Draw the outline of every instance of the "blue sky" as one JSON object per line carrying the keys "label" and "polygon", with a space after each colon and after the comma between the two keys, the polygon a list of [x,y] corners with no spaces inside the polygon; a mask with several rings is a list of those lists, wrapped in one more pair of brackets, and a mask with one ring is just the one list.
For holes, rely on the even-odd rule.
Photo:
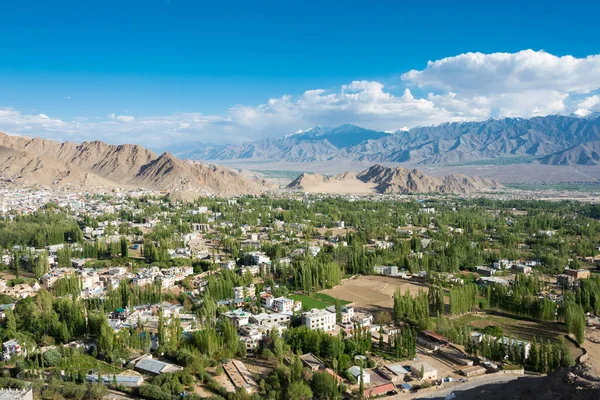
{"label": "blue sky", "polygon": [[[4,1],[0,8],[0,109],[0,131],[72,140],[99,139],[114,142],[143,140],[154,146],[167,142],[205,141],[230,142],[277,135],[318,124],[333,125],[347,121],[382,130],[452,120],[480,119],[492,116],[523,116],[576,111],[581,103],[597,110],[596,60],[579,67],[580,80],[559,87],[513,86],[504,61],[493,66],[504,86],[479,90],[453,75],[457,67],[468,76],[473,64],[456,63],[430,77],[426,62],[447,59],[471,52],[506,54],[507,59],[526,49],[535,50],[508,63],[519,71],[542,50],[556,58],[564,69],[563,76],[547,76],[547,69],[533,71],[538,81],[560,80],[573,73],[568,56],[580,61],[599,53],[596,15],[600,13],[598,2],[526,2],[438,1],[420,2],[386,1],[239,1],[131,0],[94,2],[82,1]],[[388,107],[391,95],[394,102],[412,103],[426,112],[422,115],[402,107]],[[424,72],[423,76],[405,76],[411,70]],[[307,100],[303,97],[307,91],[320,91]],[[431,104],[417,104],[421,99]],[[484,56],[480,63],[491,61]]]}

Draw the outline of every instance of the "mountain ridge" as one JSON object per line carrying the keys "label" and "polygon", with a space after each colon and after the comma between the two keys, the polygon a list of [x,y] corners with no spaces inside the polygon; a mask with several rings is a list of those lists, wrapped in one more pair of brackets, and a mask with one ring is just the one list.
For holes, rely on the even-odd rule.
{"label": "mountain ridge", "polygon": [[438,178],[430,176],[417,169],[411,169],[400,167],[386,167],[380,164],[376,164],[358,173],[346,172],[331,177],[316,173],[314,174],[303,173],[288,185],[286,189],[299,190],[307,192],[356,193],[402,194],[415,193],[446,193],[463,194],[501,189],[502,185],[492,180],[476,176],[472,177],[455,174]]}
{"label": "mountain ridge", "polygon": [[380,163],[384,162],[407,163],[413,165],[451,165],[502,158],[519,157],[533,157],[541,161],[545,157],[572,147],[600,139],[600,113],[591,113],[584,116],[568,115],[553,115],[529,118],[494,118],[483,121],[469,122],[454,122],[390,132],[375,131],[346,124],[334,128],[318,127],[277,138],[269,138],[237,145],[210,146],[192,149],[188,147],[183,153],[174,152],[178,156],[209,161],[270,162],[282,162],[297,163],[341,160]]}
{"label": "mountain ridge", "polygon": [[100,141],[84,142],[78,144],[71,142],[58,142],[46,139],[21,136],[13,136],[0,132],[0,176],[10,181],[63,187],[72,186],[84,188],[107,189],[115,187],[178,191],[201,191],[217,194],[234,194],[259,193],[265,190],[264,182],[253,181],[227,168],[182,160],[166,152],[158,156],[153,152],[141,146],[132,144],[112,145]]}

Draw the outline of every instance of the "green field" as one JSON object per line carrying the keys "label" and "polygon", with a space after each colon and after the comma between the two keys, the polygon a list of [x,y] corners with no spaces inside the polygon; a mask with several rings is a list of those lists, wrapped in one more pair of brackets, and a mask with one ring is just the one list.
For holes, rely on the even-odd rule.
{"label": "green field", "polygon": [[[313,309],[311,308],[323,309],[327,307],[335,304],[335,298],[331,296],[324,294],[320,293],[316,293],[309,296],[301,294],[295,294],[288,296],[292,299],[296,301],[301,301],[303,305],[303,309]],[[347,304],[350,302],[339,299],[339,303],[343,305]]]}

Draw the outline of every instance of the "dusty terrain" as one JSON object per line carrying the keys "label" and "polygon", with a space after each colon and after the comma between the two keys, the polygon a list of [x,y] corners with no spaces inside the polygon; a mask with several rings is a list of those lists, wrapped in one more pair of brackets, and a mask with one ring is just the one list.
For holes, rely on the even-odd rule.
{"label": "dusty terrain", "polygon": [[379,163],[358,173],[347,172],[331,177],[318,174],[310,174],[304,173],[299,176],[286,187],[290,189],[301,190],[305,192],[328,193],[372,193],[389,194],[412,193],[469,193],[493,190],[503,188],[497,182],[476,176],[470,177],[463,175],[450,175],[439,177],[430,176],[417,169],[410,169],[399,167],[387,167]]}
{"label": "dusty terrain", "polygon": [[13,183],[80,189],[141,188],[152,190],[165,190],[182,192],[191,191],[203,191],[197,194],[256,194],[266,190],[264,182],[243,176],[232,170],[219,166],[181,160],[168,153],[158,156],[151,151],[137,145],[111,145],[98,141],[78,143],[66,142],[62,143],[50,140],[20,136],[11,136],[0,132],[0,179]]}
{"label": "dusty terrain", "polygon": [[397,278],[381,276],[361,276],[344,280],[339,286],[321,292],[337,298],[352,302],[356,308],[368,310],[389,309],[393,308],[393,296],[398,288],[404,293],[408,289],[412,294],[417,293],[419,289],[427,290],[427,286]]}

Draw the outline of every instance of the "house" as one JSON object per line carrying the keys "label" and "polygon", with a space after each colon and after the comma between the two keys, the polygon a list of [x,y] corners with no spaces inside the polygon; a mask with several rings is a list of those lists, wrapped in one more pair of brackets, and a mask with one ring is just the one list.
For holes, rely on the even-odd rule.
{"label": "house", "polygon": [[425,380],[429,381],[437,379],[437,368],[432,367],[429,363],[419,361],[414,363],[410,366],[411,374],[418,379]]}
{"label": "house", "polygon": [[377,386],[369,388],[364,390],[364,396],[365,398],[376,397],[386,394],[390,392],[395,392],[396,388],[394,384],[390,382],[382,384],[381,384]]}
{"label": "house", "polygon": [[417,344],[418,344],[432,350],[436,351],[443,347],[447,346],[449,342],[449,339],[430,330],[426,330],[421,332],[417,336]]}
{"label": "house", "polygon": [[176,365],[153,359],[152,355],[148,355],[141,358],[135,365],[134,369],[140,372],[149,374],[154,375],[158,375],[164,373],[170,373],[178,371],[183,370],[183,367]]}
{"label": "house", "polygon": [[[13,339],[2,343],[2,356],[4,361],[6,361],[10,360],[13,355],[18,355],[22,354],[22,350],[21,346],[17,340]],[[26,356],[26,351],[25,354]]]}
{"label": "house", "polygon": [[[109,385],[115,383],[120,386],[131,387],[138,387],[142,385],[144,381],[143,376],[133,371],[127,371],[117,375],[100,375],[103,384]],[[86,376],[86,380],[90,382],[98,382],[98,373],[93,373]]]}
{"label": "house", "polygon": [[323,362],[318,358],[311,353],[301,355],[300,358],[301,359],[303,364],[312,371],[314,372],[324,368],[325,366]]}
{"label": "house", "polygon": [[491,276],[493,277],[480,277],[477,282],[481,285],[486,286],[491,284],[508,285],[509,285],[509,282],[505,279],[500,278]]}
{"label": "house", "polygon": [[525,274],[528,275],[532,273],[533,271],[532,267],[524,264],[516,264],[512,266],[512,270],[516,272],[517,273]]}
{"label": "house", "polygon": [[[355,315],[354,310],[354,308],[350,306],[342,306],[340,312],[341,310],[341,317],[342,315],[341,323],[344,324],[350,324],[353,320]],[[335,306],[329,306],[325,309],[332,313],[336,314],[336,310]],[[337,314],[336,317],[337,319]]]}
{"label": "house", "polygon": [[380,375],[385,379],[394,383],[399,383],[404,382],[405,377],[411,373],[398,364],[390,364],[392,365],[381,366],[376,369],[376,372]]}
{"label": "house", "polygon": [[487,277],[491,277],[495,272],[497,270],[484,266],[476,266],[475,268],[477,273],[481,276]]}
{"label": "house", "polygon": [[585,269],[580,269],[576,270],[568,268],[565,268],[565,269],[564,273],[568,276],[573,278],[577,280],[590,278],[590,271]]}
{"label": "house", "polygon": [[396,266],[374,266],[373,269],[375,274],[379,274],[389,276],[397,276],[398,274],[398,267]]}
{"label": "house", "polygon": [[313,309],[310,311],[302,313],[302,324],[308,327],[312,330],[316,330],[331,331],[335,329],[336,323],[336,314],[325,310]]}
{"label": "house", "polygon": [[269,309],[273,308],[274,301],[274,297],[272,294],[268,293],[265,293],[261,294],[261,306],[262,306]]}
{"label": "house", "polygon": [[451,345],[440,350],[439,354],[445,357],[454,363],[460,365],[472,366],[474,362],[464,353],[455,347]]}
{"label": "house", "polygon": [[348,371],[360,384],[361,380],[364,385],[370,384],[371,380],[371,375],[363,369],[361,378],[361,368],[358,366],[353,366],[348,369]]}
{"label": "house", "polygon": [[[295,311],[295,301],[284,297],[273,298],[273,309],[274,309],[279,312],[290,312]],[[301,309],[301,304],[300,307]]]}

